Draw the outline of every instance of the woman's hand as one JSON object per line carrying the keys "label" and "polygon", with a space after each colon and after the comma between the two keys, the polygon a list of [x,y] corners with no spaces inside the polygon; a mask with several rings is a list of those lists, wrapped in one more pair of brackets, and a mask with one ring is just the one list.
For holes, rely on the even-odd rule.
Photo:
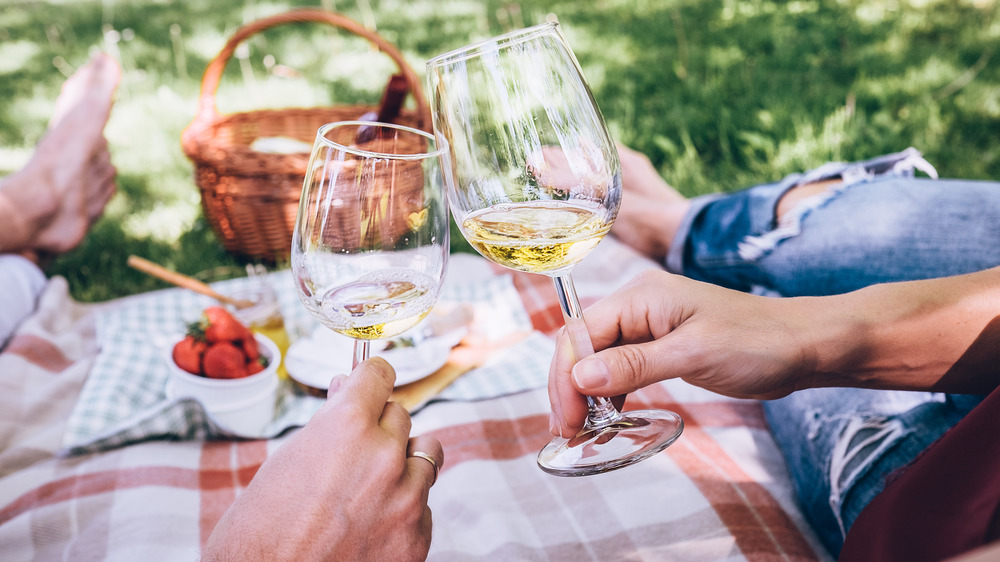
{"label": "woman's hand", "polygon": [[553,410],[552,433],[571,436],[581,428],[587,414],[584,394],[615,397],[673,377],[733,397],[778,398],[802,387],[816,364],[816,355],[809,334],[813,332],[810,299],[777,299],[753,296],[662,272],[643,273],[619,290],[586,310],[585,317],[597,353],[574,364],[573,353],[566,333],[560,334],[550,371],[549,392]]}
{"label": "woman's hand", "polygon": [[[377,357],[361,364],[349,377],[334,377],[326,402],[305,427],[271,455],[215,528],[205,549],[204,560],[425,560],[431,541],[431,513],[426,499],[444,459],[440,443],[432,437],[409,437],[411,421],[404,407],[388,401],[396,377],[390,365]],[[430,455],[436,466],[424,458],[412,456],[415,451]]]}
{"label": "woman's hand", "polygon": [[575,364],[568,338],[561,333],[550,370],[549,393],[553,410],[551,432],[568,437],[580,430],[586,417],[585,395],[618,396],[660,381],[677,378],[715,392],[739,398],[774,399],[804,388],[835,386],[987,394],[997,386],[996,364],[1000,355],[1000,267],[970,274],[919,281],[879,284],[841,295],[821,297],[773,298],[749,295],[662,272],[646,272],[587,310],[584,316],[597,353]]}

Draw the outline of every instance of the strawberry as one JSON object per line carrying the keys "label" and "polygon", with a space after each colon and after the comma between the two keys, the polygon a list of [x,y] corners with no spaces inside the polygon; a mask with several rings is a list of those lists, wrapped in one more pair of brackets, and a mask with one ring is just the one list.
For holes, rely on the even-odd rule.
{"label": "strawberry", "polygon": [[224,379],[232,379],[248,376],[249,372],[247,367],[246,358],[242,349],[232,343],[224,341],[210,344],[203,356],[202,364],[204,375],[209,378]]}
{"label": "strawberry", "polygon": [[249,375],[257,374],[262,371],[266,368],[265,361],[262,356],[259,360],[253,361],[248,362],[247,366]]}
{"label": "strawberry", "polygon": [[186,337],[176,344],[173,355],[176,363],[185,370],[204,377],[230,379],[244,377],[262,370],[267,363],[266,357],[261,356],[258,344],[252,332],[226,309],[220,306],[211,306],[205,308],[199,321],[189,325]]}
{"label": "strawberry", "polygon": [[260,356],[259,347],[256,338],[251,335],[249,338],[244,339],[240,342],[248,363],[251,364],[259,362]]}
{"label": "strawberry", "polygon": [[202,356],[208,345],[190,334],[182,340],[176,343],[172,351],[172,357],[177,366],[184,370],[193,374],[200,375],[201,371]]}
{"label": "strawberry", "polygon": [[205,336],[208,342],[212,343],[217,342],[228,341],[232,342],[253,337],[249,329],[245,326],[226,309],[220,306],[213,306],[204,309],[203,316],[207,323],[205,327]]}

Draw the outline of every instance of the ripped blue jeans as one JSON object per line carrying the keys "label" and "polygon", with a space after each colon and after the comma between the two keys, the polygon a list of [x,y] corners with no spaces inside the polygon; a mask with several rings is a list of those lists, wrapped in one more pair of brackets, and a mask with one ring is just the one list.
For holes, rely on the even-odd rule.
{"label": "ripped blue jeans", "polygon": [[[914,169],[936,178],[936,172],[913,148],[859,163],[831,163],[804,174],[795,174],[777,182],[735,192],[694,198],[666,259],[667,268],[692,278],[751,293],[778,297],[839,294],[877,283],[957,275],[1000,265],[1000,183],[915,177]],[[901,392],[838,388],[801,391],[763,404],[774,435],[783,453],[803,509],[823,543],[836,557],[848,529],[866,504],[884,488],[886,476],[912,460],[981,401],[982,397],[920,392]],[[798,185],[839,178],[841,183],[818,195],[805,199],[778,221],[775,210],[782,195]]]}

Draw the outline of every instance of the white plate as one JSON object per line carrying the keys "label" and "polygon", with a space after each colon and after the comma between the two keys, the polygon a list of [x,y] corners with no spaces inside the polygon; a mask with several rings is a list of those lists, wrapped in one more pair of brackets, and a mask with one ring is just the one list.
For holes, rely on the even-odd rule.
{"label": "white plate", "polygon": [[[285,355],[285,368],[292,378],[309,387],[326,390],[333,375],[350,373],[353,355],[354,340],[321,326],[309,336],[301,339],[291,346]],[[407,384],[423,378],[435,372],[445,364],[452,348],[456,346],[467,333],[467,329],[463,327],[442,335],[425,339],[414,347],[396,347],[386,351],[387,342],[375,340],[371,344],[371,355],[383,357],[396,371],[396,386]]]}

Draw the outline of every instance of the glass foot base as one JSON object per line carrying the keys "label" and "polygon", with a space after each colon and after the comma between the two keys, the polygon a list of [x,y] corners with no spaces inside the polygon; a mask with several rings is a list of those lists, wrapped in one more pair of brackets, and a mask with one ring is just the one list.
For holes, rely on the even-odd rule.
{"label": "glass foot base", "polygon": [[537,460],[538,466],[547,473],[567,477],[592,475],[606,472],[631,465],[658,453],[673,443],[683,432],[683,421],[678,414],[665,410],[639,410],[621,413],[621,419],[601,427],[586,427],[573,438],[555,438],[540,451]]}

